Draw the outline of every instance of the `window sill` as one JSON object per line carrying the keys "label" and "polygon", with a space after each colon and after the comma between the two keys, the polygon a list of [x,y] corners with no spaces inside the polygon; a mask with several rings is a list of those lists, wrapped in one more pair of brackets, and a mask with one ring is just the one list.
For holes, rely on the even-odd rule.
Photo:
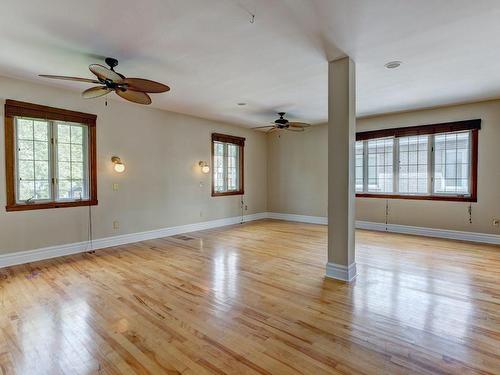
{"label": "window sill", "polygon": [[356,197],[371,198],[396,199],[422,200],[444,201],[467,202],[477,202],[477,197],[471,196],[454,196],[432,195],[409,195],[387,194],[365,193],[356,193]]}
{"label": "window sill", "polygon": [[6,206],[6,211],[9,212],[21,211],[36,210],[44,209],[61,208],[71,207],[88,206],[98,205],[98,200],[83,200],[81,201],[54,202],[41,203],[25,204],[15,204]]}
{"label": "window sill", "polygon": [[212,197],[228,196],[239,195],[244,195],[244,191],[242,189],[241,191],[237,191],[223,192],[212,192]]}

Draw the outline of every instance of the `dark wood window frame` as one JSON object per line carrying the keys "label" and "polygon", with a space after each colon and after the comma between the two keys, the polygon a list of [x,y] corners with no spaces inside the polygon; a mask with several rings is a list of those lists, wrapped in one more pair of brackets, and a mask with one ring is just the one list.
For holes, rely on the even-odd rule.
{"label": "dark wood window frame", "polygon": [[410,136],[435,134],[451,132],[467,131],[471,131],[471,188],[470,195],[466,195],[462,196],[458,195],[424,195],[402,194],[370,193],[356,193],[356,197],[395,199],[429,200],[444,201],[471,202],[477,202],[478,178],[478,145],[479,131],[481,128],[481,119],[474,119],[472,120],[460,121],[427,125],[385,129],[372,131],[360,132],[356,133],[356,141],[360,141],[378,138],[394,137],[394,138]]}
{"label": "dark wood window frame", "polygon": [[[97,178],[96,155],[96,115],[45,106],[13,100],[6,100],[5,105],[5,151],[6,173],[7,211],[18,211],[83,206],[97,205]],[[84,124],[88,126],[88,134],[89,138],[88,143],[89,189],[89,199],[70,201],[53,201],[40,203],[24,204],[18,203],[16,199],[15,162],[15,133],[14,129],[15,123],[14,119],[21,116],[48,120],[74,122]]]}
{"label": "dark wood window frame", "polygon": [[[212,197],[226,196],[237,195],[244,195],[244,154],[245,138],[229,135],[217,133],[212,133],[211,148],[211,162],[213,170],[212,171]],[[214,142],[219,142],[230,143],[239,146],[239,175],[240,189],[236,191],[219,192],[215,191],[215,184],[214,173],[215,169],[214,156]]]}

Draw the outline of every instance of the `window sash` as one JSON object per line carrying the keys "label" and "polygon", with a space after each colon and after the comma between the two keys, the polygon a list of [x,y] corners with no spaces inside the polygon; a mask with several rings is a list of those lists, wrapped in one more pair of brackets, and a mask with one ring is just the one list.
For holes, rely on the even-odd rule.
{"label": "window sash", "polygon": [[[83,124],[49,120],[19,116],[14,116],[14,133],[15,151],[14,156],[15,162],[16,200],[16,204],[25,204],[29,202],[40,204],[55,202],[74,202],[88,200],[90,196],[89,159],[89,130],[87,125]],[[19,125],[18,120],[26,120],[43,122],[47,122],[48,154],[48,173],[49,197],[45,199],[21,199],[21,186],[22,180],[20,176],[20,159],[19,155],[20,149],[19,144],[21,140],[18,134]],[[59,143],[58,136],[58,126],[65,124],[70,125],[70,132],[72,127],[82,127],[82,155],[83,159],[82,164],[83,173],[82,180],[82,187],[83,193],[80,198],[71,197],[67,198],[61,198],[59,194],[59,166],[58,147]],[[71,167],[73,167],[71,159],[72,147],[70,146],[77,143],[73,143],[70,137],[69,149],[70,155],[70,182],[72,187],[73,180]],[[36,168],[34,165],[34,178],[33,183],[36,184]],[[33,163],[35,164],[37,160],[35,155],[33,155]],[[28,141],[37,142],[33,134],[33,139]],[[33,146],[33,154],[34,150],[35,146]]]}
{"label": "window sash", "polygon": [[394,191],[394,178],[395,174],[394,165],[394,155],[395,151],[394,146],[395,140],[390,137],[387,138],[371,139],[366,142],[367,146],[366,152],[367,154],[368,175],[363,178],[368,180],[366,191],[369,193],[390,193]]}
{"label": "window sash", "polygon": [[[59,202],[72,201],[77,201],[89,199],[90,194],[89,189],[88,136],[88,127],[83,124],[63,122],[54,122],[53,124],[54,144],[53,151],[55,163],[54,162],[55,188],[55,200]],[[82,192],[79,198],[73,196],[67,197],[61,197],[61,181],[64,180],[60,178],[60,163],[68,163],[68,161],[61,161],[59,157],[59,146],[62,144],[69,145],[69,150],[70,158],[69,162],[70,174],[70,179],[63,179],[70,182],[70,195],[74,195],[73,186],[74,181],[81,180],[73,178],[73,164],[81,163],[78,161],[73,161],[73,146],[82,146],[82,177],[81,181],[82,185]],[[69,142],[60,142],[59,131],[59,126],[70,125],[70,135]],[[77,127],[82,128],[82,142],[81,144],[73,142],[72,129]]]}
{"label": "window sash", "polygon": [[236,195],[240,195],[244,194],[244,159],[243,161],[245,138],[216,133],[212,133],[212,196]]}
{"label": "window sash", "polygon": [[[14,117],[14,125],[15,153],[14,157],[15,161],[16,196],[16,203],[24,203],[28,200],[23,200],[19,199],[21,192],[21,183],[27,181],[32,182],[34,196],[30,197],[32,202],[36,202],[41,203],[53,201],[52,174],[53,170],[51,166],[53,162],[51,150],[52,128],[49,121],[41,119],[22,117]],[[38,160],[36,154],[36,142],[46,142],[35,139],[34,121],[41,122],[46,122],[47,126],[47,146],[48,160]],[[48,175],[46,180],[50,186],[48,190],[49,196],[47,199],[36,199],[36,184],[45,180],[37,179],[36,176],[37,171],[35,166],[37,162],[48,161]],[[19,120],[27,120],[32,122],[33,131],[32,132],[32,139],[20,138],[19,131]],[[33,163],[33,179],[23,179],[20,175],[20,163],[29,161]],[[21,142],[32,142],[32,159],[21,159],[19,155],[21,151]]]}
{"label": "window sash", "polygon": [[[402,152],[407,152],[400,150],[401,142],[415,136],[421,138],[422,135],[410,135],[386,137],[380,139],[392,138],[394,140],[393,145],[393,151],[394,161],[392,166],[393,176],[393,187],[392,191],[386,192],[378,192],[369,190],[368,182],[369,176],[367,172],[368,166],[368,142],[376,142],[378,138],[369,138],[356,141],[358,151],[359,150],[361,141],[363,145],[363,191],[359,191],[359,179],[357,180],[357,186],[356,195],[360,197],[367,196],[390,198],[439,199],[468,200],[473,201],[477,200],[477,184],[477,166],[473,163],[477,163],[477,133],[478,129],[466,130],[423,135],[427,137],[425,155],[426,153],[427,164],[423,163],[419,173],[422,174],[424,168],[426,175],[425,192],[422,191],[422,183],[420,186],[420,191],[402,191],[399,184],[402,182],[401,163]],[[446,134],[452,135],[463,134],[467,134],[467,163],[462,163],[462,167],[467,164],[466,178],[456,176],[456,181],[467,181],[467,187],[466,191],[453,191],[449,192],[443,191],[436,191],[435,184],[435,170],[436,162],[435,137],[437,135]],[[417,145],[417,161],[416,165],[417,171],[417,185],[418,183],[418,157],[423,157],[424,152],[419,153]],[[360,170],[359,163],[354,168]],[[457,165],[461,163],[455,163],[454,167],[458,169]],[[408,182],[410,177],[408,167]],[[411,164],[408,159],[408,166]],[[455,186],[459,186],[456,182]]]}
{"label": "window sash", "polygon": [[[216,151],[214,154],[214,167],[213,173],[215,192],[219,193],[240,191],[240,146],[226,142],[214,141],[214,146]],[[220,174],[219,163],[222,163],[222,177]],[[233,149],[235,155],[230,155],[230,149]],[[222,147],[222,154],[216,152]],[[234,169],[234,173],[230,173],[230,169]],[[231,184],[229,180],[233,180]]]}
{"label": "window sash", "polygon": [[[432,189],[430,189],[429,181],[433,179],[429,169],[429,164],[432,164],[432,155],[431,136],[427,135],[419,135],[415,136],[409,136],[396,138],[396,182],[394,191],[401,194],[416,195],[428,195]],[[413,182],[416,186],[411,186]]]}

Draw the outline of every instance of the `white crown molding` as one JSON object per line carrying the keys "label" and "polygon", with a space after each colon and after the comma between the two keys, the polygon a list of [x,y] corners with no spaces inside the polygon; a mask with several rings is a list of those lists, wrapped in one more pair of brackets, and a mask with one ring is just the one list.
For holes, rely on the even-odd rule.
{"label": "white crown molding", "polygon": [[[494,234],[471,232],[451,230],[411,226],[363,221],[356,220],[356,228],[377,231],[416,235],[430,237],[440,238],[464,241],[500,245],[500,235]],[[275,219],[302,222],[316,224],[322,224],[326,225],[328,221],[327,217],[310,216],[278,213],[269,212],[268,218]]]}
{"label": "white crown molding", "polygon": [[[149,231],[122,235],[92,240],[92,249],[88,241],[42,248],[38,249],[4,254],[0,256],[0,268],[54,258],[94,250],[159,238],[220,227],[224,226],[237,224],[242,222],[242,217],[233,217],[229,218],[208,221]],[[258,220],[268,218],[267,212],[243,216],[243,222]]]}
{"label": "white crown molding", "polygon": [[352,263],[351,265],[347,266],[334,263],[328,262],[326,266],[326,277],[344,281],[349,282],[353,281],[357,274],[356,263]]}

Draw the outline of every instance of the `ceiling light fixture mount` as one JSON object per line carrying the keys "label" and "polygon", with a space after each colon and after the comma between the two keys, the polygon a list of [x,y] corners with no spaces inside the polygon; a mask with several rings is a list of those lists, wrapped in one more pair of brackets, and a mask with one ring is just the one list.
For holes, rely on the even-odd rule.
{"label": "ceiling light fixture mount", "polygon": [[393,61],[386,63],[384,66],[388,69],[395,69],[400,67],[402,63],[402,61]]}

